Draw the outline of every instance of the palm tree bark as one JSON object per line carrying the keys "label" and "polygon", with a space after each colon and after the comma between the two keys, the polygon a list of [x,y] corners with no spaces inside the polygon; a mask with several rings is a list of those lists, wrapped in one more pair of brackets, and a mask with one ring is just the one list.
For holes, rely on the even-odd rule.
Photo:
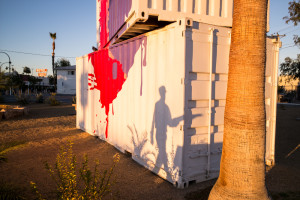
{"label": "palm tree bark", "polygon": [[228,82],[224,121],[224,131],[223,146],[220,170],[220,175],[209,196],[209,200],[257,199],[256,200],[270,199],[265,186],[265,99],[264,91],[265,81],[266,41],[267,0],[234,0],[234,10],[233,17],[232,38],[230,50],[229,67]]}

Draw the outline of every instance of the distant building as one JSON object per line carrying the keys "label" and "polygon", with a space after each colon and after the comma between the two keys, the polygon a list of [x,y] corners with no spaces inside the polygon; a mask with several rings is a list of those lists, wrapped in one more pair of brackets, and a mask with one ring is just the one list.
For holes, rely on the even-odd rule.
{"label": "distant building", "polygon": [[76,66],[74,65],[75,66],[59,67],[55,68],[55,69],[57,72],[57,94],[70,94],[75,95],[76,93]]}

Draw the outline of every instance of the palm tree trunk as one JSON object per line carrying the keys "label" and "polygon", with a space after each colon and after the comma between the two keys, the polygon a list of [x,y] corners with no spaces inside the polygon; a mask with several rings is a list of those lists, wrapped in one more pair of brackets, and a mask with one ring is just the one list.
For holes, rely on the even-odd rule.
{"label": "palm tree trunk", "polygon": [[265,184],[265,104],[264,85],[265,80],[266,40],[267,0],[234,0],[234,8],[232,34],[229,63],[228,85],[225,110],[223,148],[221,162],[220,173],[219,177],[210,194],[209,199],[214,200],[254,199],[258,200],[269,199]]}

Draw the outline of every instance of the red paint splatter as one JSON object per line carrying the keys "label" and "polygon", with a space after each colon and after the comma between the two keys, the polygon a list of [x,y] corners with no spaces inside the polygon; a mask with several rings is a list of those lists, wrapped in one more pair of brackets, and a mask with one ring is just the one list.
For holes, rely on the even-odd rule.
{"label": "red paint splatter", "polygon": [[[122,88],[124,82],[125,82],[123,69],[122,68],[122,64],[117,60],[109,57],[109,49],[103,49],[96,52],[89,54],[89,58],[94,68],[95,79],[94,80],[96,84],[91,89],[96,89],[100,91],[100,102],[102,106],[101,108],[105,108],[105,114],[107,115],[106,120],[107,124],[106,125],[106,136],[107,138],[108,124],[108,117],[110,106],[117,95]],[[117,71],[116,77],[113,77],[113,65],[117,66]]]}
{"label": "red paint splatter", "polygon": [[[109,120],[108,117],[109,113],[110,105],[117,96],[117,95],[122,88],[123,83],[125,82],[124,73],[122,68],[122,64],[117,60],[111,57],[108,48],[104,48],[96,52],[94,52],[88,55],[89,59],[94,67],[94,74],[88,74],[89,78],[94,84],[93,86],[89,82],[90,90],[96,89],[100,91],[100,98],[99,102],[102,104],[101,108],[105,108],[106,120],[106,129],[105,134],[107,139],[108,133],[108,124]],[[107,44],[108,38],[107,18],[108,14],[108,9],[109,3],[105,0],[98,0],[102,2],[101,3],[100,20],[99,18],[100,24],[100,47],[103,48]],[[113,75],[113,69],[117,73]],[[116,67],[116,69],[112,68]]]}

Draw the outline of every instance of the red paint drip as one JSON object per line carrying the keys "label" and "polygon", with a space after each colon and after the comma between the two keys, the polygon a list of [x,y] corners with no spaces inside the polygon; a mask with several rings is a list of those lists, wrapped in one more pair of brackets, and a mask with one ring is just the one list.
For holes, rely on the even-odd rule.
{"label": "red paint drip", "polygon": [[99,19],[100,29],[100,44],[99,49],[105,48],[104,47],[108,41],[109,34],[108,27],[108,17],[109,13],[108,11],[109,5],[109,1],[105,0],[99,0],[97,1],[101,1],[100,6],[100,15]]}
{"label": "red paint drip", "polygon": [[[94,68],[94,74],[88,74],[90,78],[96,83],[89,89],[91,90],[96,89],[100,91],[100,98],[99,102],[102,104],[101,108],[105,108],[106,120],[106,129],[105,134],[107,139],[108,135],[108,129],[109,119],[108,117],[109,113],[110,105],[117,96],[117,95],[122,88],[124,81],[125,83],[123,68],[122,70],[122,65],[119,61],[115,59],[110,57],[109,49],[107,48],[89,54],[88,56]],[[105,0],[98,0],[101,1],[100,22],[100,47],[103,48],[107,44],[108,38],[107,18],[108,14],[108,7],[109,3]],[[117,67],[116,74],[113,75],[113,66]]]}

